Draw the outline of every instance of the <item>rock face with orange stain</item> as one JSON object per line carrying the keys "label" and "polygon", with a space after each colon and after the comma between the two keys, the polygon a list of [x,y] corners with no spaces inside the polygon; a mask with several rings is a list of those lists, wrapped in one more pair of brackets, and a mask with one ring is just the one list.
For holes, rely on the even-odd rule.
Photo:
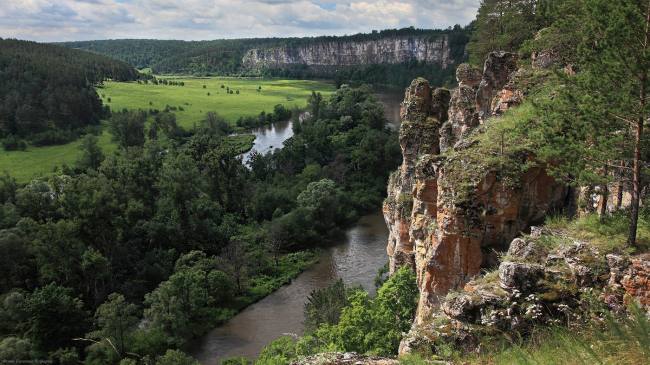
{"label": "rock face with orange stain", "polygon": [[638,257],[631,258],[629,265],[620,283],[624,289],[626,294],[625,299],[627,305],[633,300],[636,300],[646,311],[650,312],[650,254],[646,254]]}
{"label": "rock face with orange stain", "polygon": [[[524,94],[517,90],[513,81],[516,70],[517,57],[513,54],[501,52],[490,54],[482,72],[464,64],[456,70],[459,87],[451,92],[432,88],[426,80],[416,78],[406,91],[401,113],[400,143],[404,159],[400,169],[391,175],[388,188],[388,196],[384,204],[384,216],[389,229],[388,253],[391,272],[404,265],[412,267],[417,273],[420,296],[415,324],[425,320],[437,307],[441,298],[451,290],[461,287],[480,272],[481,268],[496,265],[495,251],[506,251],[510,241],[532,225],[541,223],[548,212],[565,206],[568,189],[556,183],[542,168],[531,168],[521,177],[516,189],[501,182],[496,171],[479,171],[480,180],[463,182],[463,189],[469,190],[469,196],[458,199],[460,187],[457,181],[449,178],[451,166],[447,152],[461,152],[454,157],[462,160],[462,151],[470,147],[465,139],[490,117],[498,115],[521,102]],[[465,165],[462,169],[481,170],[480,166]]]}

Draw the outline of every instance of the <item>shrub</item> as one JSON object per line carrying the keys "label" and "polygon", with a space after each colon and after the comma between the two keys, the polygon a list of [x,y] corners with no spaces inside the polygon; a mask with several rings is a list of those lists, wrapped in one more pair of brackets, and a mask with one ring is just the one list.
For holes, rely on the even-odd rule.
{"label": "shrub", "polygon": [[5,138],[2,142],[3,148],[7,151],[14,151],[19,150],[24,151],[27,147],[27,145],[25,141],[13,135],[9,135],[9,136]]}
{"label": "shrub", "polygon": [[35,134],[31,138],[31,142],[36,146],[41,146],[56,145],[65,144],[70,142],[78,138],[78,134],[73,131],[61,130],[50,130]]}

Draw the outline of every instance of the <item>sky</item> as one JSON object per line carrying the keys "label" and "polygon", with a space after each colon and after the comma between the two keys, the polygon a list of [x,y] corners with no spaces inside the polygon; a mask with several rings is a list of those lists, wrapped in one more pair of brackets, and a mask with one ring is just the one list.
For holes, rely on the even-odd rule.
{"label": "sky", "polygon": [[230,38],[281,37],[353,34],[375,30],[413,26],[417,28],[445,28],[458,24],[465,25],[474,19],[480,0],[0,0],[0,38],[16,38],[45,42],[105,39],[137,38],[203,40]]}

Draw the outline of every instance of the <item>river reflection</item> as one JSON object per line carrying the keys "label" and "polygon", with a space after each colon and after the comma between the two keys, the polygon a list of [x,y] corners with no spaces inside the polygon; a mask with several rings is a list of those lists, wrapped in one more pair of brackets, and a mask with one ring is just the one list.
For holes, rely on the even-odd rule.
{"label": "river reflection", "polygon": [[[285,141],[293,136],[293,124],[290,120],[275,123],[271,125],[253,129],[250,133],[256,136],[253,148],[248,152],[242,155],[242,161],[245,165],[248,163],[253,152],[254,151],[264,154],[283,147],[284,140]],[[399,130],[400,120],[400,104],[403,97],[402,93],[391,91],[374,93],[378,101],[383,105],[386,117],[389,122],[389,126],[395,130]]]}
{"label": "river reflection", "polygon": [[250,306],[221,327],[214,329],[196,343],[193,355],[204,365],[217,365],[222,358],[234,356],[256,357],[265,345],[284,334],[303,334],[303,308],[307,297],[312,290],[325,287],[340,278],[349,285],[360,285],[374,294],[374,278],[377,272],[387,261],[385,249],[388,233],[382,215],[376,214],[363,217],[356,226],[347,231],[345,239],[339,244],[324,250],[319,262],[300,275],[289,285],[283,287],[257,303]]}
{"label": "river reflection", "polygon": [[275,149],[282,148],[284,141],[292,137],[293,135],[293,123],[290,121],[281,121],[268,126],[252,129],[250,133],[256,136],[253,148],[248,152],[242,155],[242,161],[245,165],[249,160],[254,150],[262,154],[265,154]]}

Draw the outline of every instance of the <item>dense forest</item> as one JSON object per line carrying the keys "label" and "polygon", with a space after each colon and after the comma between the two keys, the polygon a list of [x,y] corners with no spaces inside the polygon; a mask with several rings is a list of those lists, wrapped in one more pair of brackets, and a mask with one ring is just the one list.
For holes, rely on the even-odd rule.
{"label": "dense forest", "polygon": [[53,45],[9,39],[0,39],[0,129],[0,136],[3,140],[5,149],[17,149],[25,146],[22,139],[26,138],[37,145],[64,143],[78,135],[81,129],[99,124],[100,119],[106,116],[107,111],[103,106],[94,88],[106,79],[126,81],[138,78],[138,72],[130,65],[100,55]]}
{"label": "dense forest", "polygon": [[38,179],[20,187],[8,174],[0,178],[0,337],[0,359],[52,359],[61,363],[112,364],[184,364],[188,359],[181,351],[190,340],[286,282],[314,260],[313,249],[339,235],[347,224],[381,203],[388,174],[400,161],[396,134],[388,129],[382,108],[367,89],[343,88],[326,100],[318,93],[310,96],[308,110],[311,116],[294,127],[295,135],[273,154],[253,156],[248,169],[241,162],[240,152],[229,147],[226,136],[228,124],[212,112],[193,131],[181,131],[171,113],[160,112],[148,128],[144,111],[115,112],[108,123],[121,149],[115,155],[105,156],[97,146],[97,138],[90,134],[83,139],[83,155],[75,166],[64,167],[50,178]]}
{"label": "dense forest", "polygon": [[[340,37],[332,36],[297,38],[268,38],[201,41],[151,40],[139,40],[133,39],[72,42],[60,43],[67,47],[81,49],[113,57],[129,63],[140,69],[151,68],[155,74],[171,74],[253,76],[265,76],[299,78],[333,78],[331,70],[320,70],[299,66],[286,69],[266,70],[261,73],[245,69],[242,64],[242,59],[246,52],[253,48],[296,47],[334,41],[364,41],[403,36],[415,36],[433,39],[446,34],[450,37],[451,57],[461,63],[465,57],[465,46],[469,40],[468,29],[456,26],[445,30],[429,30],[410,28],[385,30]],[[412,63],[401,65],[367,65],[343,68],[336,73],[336,79],[339,84],[352,82],[405,86],[416,76],[430,76],[432,80],[441,80],[440,84],[454,84],[453,67],[445,69],[425,64]]]}

